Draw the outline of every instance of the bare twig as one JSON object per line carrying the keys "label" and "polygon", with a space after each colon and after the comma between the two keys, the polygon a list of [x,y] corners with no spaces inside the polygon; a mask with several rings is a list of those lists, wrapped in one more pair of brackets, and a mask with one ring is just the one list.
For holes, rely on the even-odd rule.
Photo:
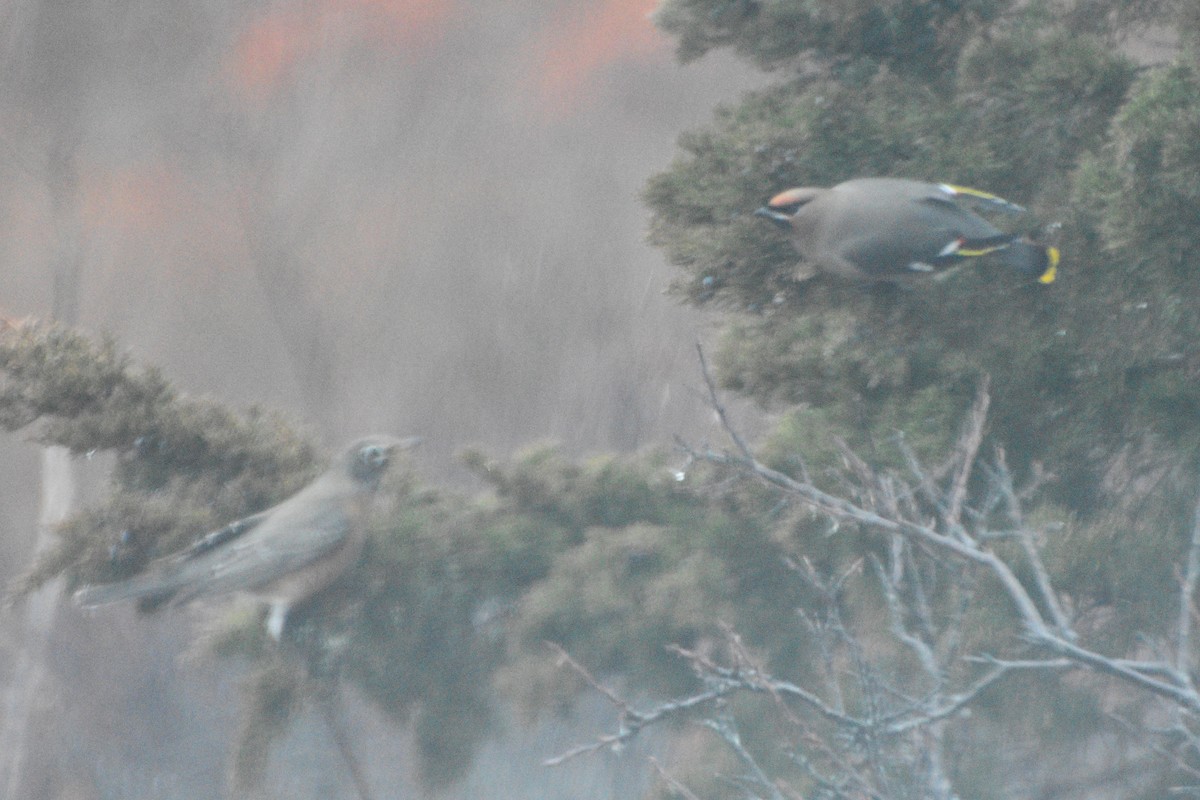
{"label": "bare twig", "polygon": [[1191,641],[1191,628],[1194,611],[1194,599],[1200,577],[1200,500],[1198,500],[1195,510],[1190,542],[1187,555],[1184,576],[1180,592],[1176,662],[1176,669],[1181,676],[1189,675],[1192,671],[1194,664]]}
{"label": "bare twig", "polygon": [[[956,556],[985,569],[997,580],[1013,605],[1030,641],[1099,672],[1125,680],[1147,691],[1169,699],[1195,713],[1200,713],[1200,694],[1187,682],[1181,682],[1177,677],[1164,680],[1076,644],[1069,626],[1062,629],[1052,610],[1050,623],[1044,618],[1038,605],[1008,564],[1003,559],[968,536],[961,538],[944,534],[925,524],[887,517],[861,505],[825,492],[810,483],[802,483],[759,462],[736,432],[726,427],[727,432],[743,452],[741,458],[708,451],[702,456],[713,463],[745,470],[766,483],[793,494],[831,517],[855,522],[884,534],[901,535],[927,544],[945,553]],[[724,425],[728,426],[728,417],[719,413]],[[710,388],[715,397],[716,391],[709,378]]]}
{"label": "bare twig", "polygon": [[635,714],[625,701],[613,691],[599,682],[589,670],[577,661],[560,645],[554,642],[546,641],[545,646],[554,651],[559,659],[559,666],[565,665],[570,667],[575,672],[590,686],[605,697],[625,715]]}
{"label": "bare twig", "polygon": [[755,672],[746,674],[734,669],[720,666],[696,653],[677,646],[671,646],[667,649],[679,654],[693,663],[699,674],[707,679],[716,679],[723,687],[765,693],[797,700],[811,708],[830,721],[852,728],[865,728],[868,724],[865,720],[842,712],[828,704],[816,694],[791,682],[777,679]]}
{"label": "bare twig", "polygon": [[648,760],[658,776],[666,783],[669,788],[680,795],[686,800],[700,800],[700,798],[688,787],[673,776],[668,773],[657,759],[649,756]]}
{"label": "bare twig", "polygon": [[985,375],[980,382],[967,422],[964,434],[960,437],[956,451],[958,461],[946,509],[946,522],[952,526],[961,526],[961,513],[972,468],[977,460],[979,449],[982,443],[990,400],[990,376]]}
{"label": "bare twig", "polygon": [[705,356],[702,344],[697,340],[696,348],[704,381],[708,391],[710,405],[718,416],[722,426],[737,447],[743,457],[747,459],[753,459],[752,452],[748,444],[733,427],[729,418],[726,408],[720,400],[715,382]]}
{"label": "bare twig", "polygon": [[620,745],[633,738],[643,729],[659,721],[712,702],[737,690],[737,686],[726,684],[680,699],[662,703],[645,712],[638,712],[614,692],[601,684],[589,671],[575,660],[559,644],[547,643],[549,647],[558,653],[563,664],[567,665],[618,708],[621,716],[618,733],[601,736],[594,742],[572,748],[556,756],[543,760],[543,766],[557,766],[581,755]]}
{"label": "bare twig", "polygon": [[787,800],[784,796],[758,763],[752,754],[743,745],[735,720],[729,714],[722,714],[716,717],[705,720],[704,724],[720,736],[743,764],[749,773],[748,782],[766,791],[770,800]]}
{"label": "bare twig", "polygon": [[317,696],[317,705],[340,755],[346,766],[359,798],[363,800],[373,800],[373,795],[360,762],[355,754],[347,732],[341,721],[339,713],[340,700],[339,687],[336,685]]}
{"label": "bare twig", "polygon": [[[1189,775],[1194,779],[1200,779],[1200,770],[1190,764],[1178,754],[1156,742],[1153,737],[1147,737],[1145,727],[1138,725],[1115,713],[1110,713],[1106,715],[1123,728],[1137,740],[1149,746],[1152,752],[1170,763],[1177,769]],[[1193,734],[1189,731],[1183,732],[1191,738]]]}
{"label": "bare twig", "polygon": [[[1104,675],[1168,701],[1176,712],[1170,741],[1178,764],[1188,766],[1200,750],[1200,737],[1191,733],[1200,712],[1200,694],[1192,681],[1195,596],[1200,587],[1200,498],[1197,502],[1186,566],[1181,577],[1176,654],[1151,654],[1140,660],[1111,657],[1082,645],[1045,565],[1037,532],[1025,522],[1022,505],[1050,477],[1035,467],[1029,486],[1016,490],[1001,447],[989,464],[981,460],[989,403],[989,379],[982,379],[952,457],[932,476],[900,439],[911,477],[880,471],[838,440],[844,466],[836,490],[819,489],[804,470],[799,479],[763,464],[734,426],[721,400],[702,348],[696,345],[709,402],[734,446],[731,450],[695,449],[680,441],[690,463],[703,461],[729,471],[717,477],[752,478],[772,488],[774,502],[799,501],[829,519],[835,531],[848,522],[888,544],[887,554],[870,556],[887,611],[888,632],[879,637],[843,620],[858,594],[846,585],[862,571],[863,558],[846,567],[819,571],[807,556],[784,559],[815,594],[817,608],[798,609],[820,663],[815,689],[773,676],[730,626],[723,626],[726,647],[717,658],[674,645],[669,649],[686,659],[706,690],[637,712],[555,645],[561,659],[620,711],[620,729],[545,762],[552,764],[623,742],[654,722],[708,705],[704,721],[744,765],[744,774],[726,779],[744,795],[784,800],[793,794],[765,770],[743,740],[725,698],[741,692],[770,696],[779,717],[792,725],[792,757],[821,791],[831,796],[884,798],[911,794],[939,799],[955,797],[944,758],[945,729],[968,707],[1010,674],[1083,670]],[[1027,656],[1009,658],[963,653],[972,637],[963,630],[978,584],[995,582],[1011,603]],[[652,762],[665,781],[689,800],[696,797]],[[1010,548],[992,549],[996,541],[1017,541],[1020,555]],[[991,529],[996,518],[1012,530]],[[904,651],[915,655],[918,670]]]}
{"label": "bare twig", "polygon": [[905,625],[904,614],[896,584],[889,576],[888,572],[878,558],[873,558],[879,585],[883,592],[888,609],[891,622],[891,630],[894,637],[909,648],[919,660],[925,673],[935,682],[939,682],[943,671],[929,642],[914,634]]}
{"label": "bare twig", "polygon": [[997,447],[995,458],[996,466],[995,470],[996,482],[1006,502],[1009,516],[1016,528],[1017,538],[1024,554],[1032,570],[1039,595],[1049,611],[1055,628],[1064,637],[1071,641],[1076,641],[1077,637],[1053,590],[1050,579],[1030,530],[1025,524],[1020,502],[1013,488],[1011,474],[1007,467],[1005,451],[1002,447]]}

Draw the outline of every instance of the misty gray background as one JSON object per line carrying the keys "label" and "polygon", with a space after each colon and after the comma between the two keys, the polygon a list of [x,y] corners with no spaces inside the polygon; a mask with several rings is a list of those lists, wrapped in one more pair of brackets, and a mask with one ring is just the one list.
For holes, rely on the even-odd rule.
{"label": "misty gray background", "polygon": [[[92,333],[110,333],[140,361],[157,365],[186,391],[287,410],[331,446],[364,432],[420,433],[428,440],[414,461],[428,480],[471,487],[453,454],[471,444],[499,456],[548,438],[574,454],[665,445],[675,433],[698,439],[716,432],[700,398],[693,343],[706,329],[705,319],[663,295],[670,271],[644,241],[647,214],[637,197],[647,176],[669,164],[679,132],[707,121],[715,104],[764,79],[729,61],[713,58],[682,69],[643,19],[647,2],[353,2],[51,2],[11,3],[0,16],[0,313],[13,317],[51,313],[54,273],[66,260],[80,270],[77,322]],[[30,799],[223,797],[228,739],[236,723],[236,666],[178,661],[192,637],[187,612],[142,618],[123,608],[83,617],[66,603],[56,613],[30,737],[25,785]],[[648,768],[638,748],[548,772],[539,760],[598,732],[612,718],[597,706],[577,719],[521,728],[483,750],[473,773],[445,797],[617,797],[639,786]],[[0,579],[11,580],[33,557],[39,452],[19,434],[0,443]],[[351,787],[318,717],[309,715],[282,745],[273,765],[269,797],[352,797]],[[356,705],[356,739],[378,798],[417,797],[406,736]],[[21,608],[0,613],[0,688],[12,689],[16,655],[31,644]],[[103,490],[102,464],[82,465],[92,493]]]}

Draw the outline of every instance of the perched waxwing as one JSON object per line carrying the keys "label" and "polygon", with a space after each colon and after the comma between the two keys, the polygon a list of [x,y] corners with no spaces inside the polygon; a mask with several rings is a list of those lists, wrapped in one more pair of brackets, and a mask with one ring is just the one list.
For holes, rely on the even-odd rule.
{"label": "perched waxwing", "polygon": [[939,270],[968,258],[993,254],[1014,269],[1040,283],[1049,284],[1055,279],[1059,255],[1057,249],[1040,245],[1021,235],[1003,232],[963,205],[964,200],[1007,212],[1021,212],[1022,208],[994,195],[965,187],[894,178],[859,178],[827,188],[795,188],[780,193],[755,212],[789,231],[794,245],[805,260],[821,272],[852,279],[870,281],[892,281]]}
{"label": "perched waxwing", "polygon": [[289,610],[324,589],[358,560],[365,538],[365,519],[369,503],[394,455],[419,443],[419,438],[402,439],[378,434],[355,441],[338,456],[324,474],[278,505],[230,524],[207,535],[179,555],[167,557],[146,572],[121,582],[84,587],[75,596],[82,606],[95,606],[131,598],[147,598],[176,605],[198,597],[240,590],[252,592],[269,603],[267,630],[276,641],[282,636]]}

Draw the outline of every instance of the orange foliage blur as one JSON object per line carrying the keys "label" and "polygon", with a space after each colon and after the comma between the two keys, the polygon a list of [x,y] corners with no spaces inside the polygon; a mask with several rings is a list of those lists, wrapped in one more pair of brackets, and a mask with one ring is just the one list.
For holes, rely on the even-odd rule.
{"label": "orange foliage blur", "polygon": [[175,222],[186,203],[181,175],[162,162],[140,164],[113,172],[87,173],[81,177],[82,215],[85,226],[91,230],[122,230],[128,232],[139,232],[159,230]]}
{"label": "orange foliage blur", "polygon": [[539,70],[541,99],[549,109],[561,109],[574,103],[581,88],[597,71],[614,62],[640,58],[662,51],[666,46],[666,39],[655,27],[649,16],[657,4],[656,0],[602,0],[594,3],[585,3],[568,14],[561,14],[546,35],[546,44]]}
{"label": "orange foliage blur", "polygon": [[296,8],[273,11],[250,24],[236,42],[230,65],[236,87],[249,97],[263,97],[286,81],[294,65],[329,43],[331,31],[339,31],[353,39],[412,53],[423,52],[436,42],[446,22],[456,12],[456,0],[325,0],[319,3]]}

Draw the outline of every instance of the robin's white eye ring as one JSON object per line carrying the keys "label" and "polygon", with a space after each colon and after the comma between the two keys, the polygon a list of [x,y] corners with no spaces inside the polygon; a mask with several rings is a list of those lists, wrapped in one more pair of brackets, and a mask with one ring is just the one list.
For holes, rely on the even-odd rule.
{"label": "robin's white eye ring", "polygon": [[386,462],[387,458],[384,448],[372,445],[365,447],[360,451],[359,458],[365,465],[376,466]]}

